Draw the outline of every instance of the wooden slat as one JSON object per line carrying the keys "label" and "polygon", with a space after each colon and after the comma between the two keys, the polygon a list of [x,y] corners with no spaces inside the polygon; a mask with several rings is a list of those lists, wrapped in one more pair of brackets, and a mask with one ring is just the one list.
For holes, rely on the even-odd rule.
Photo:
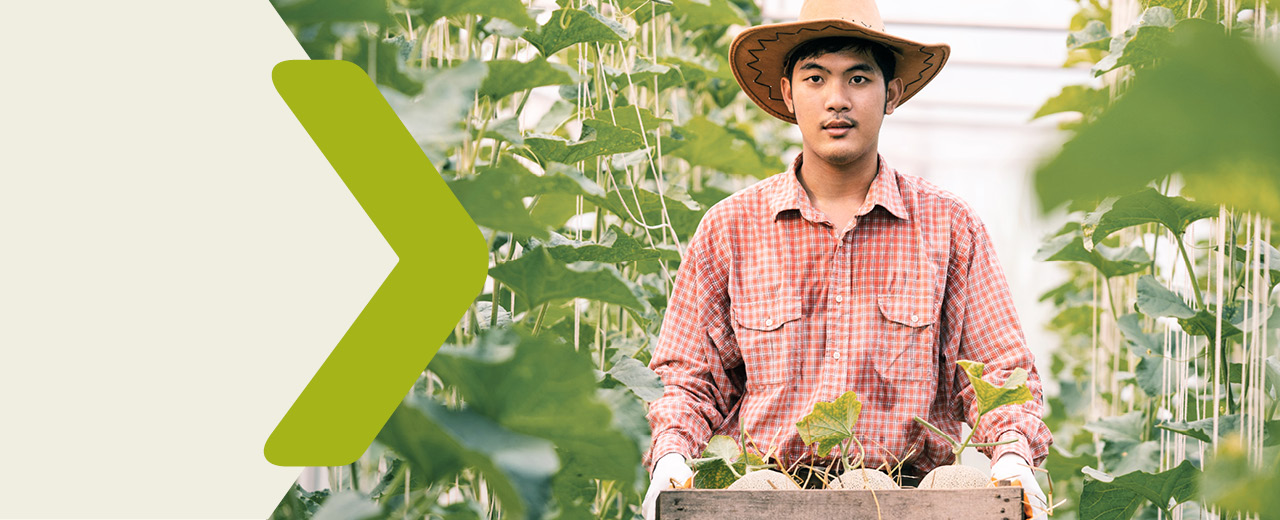
{"label": "wooden slat", "polygon": [[773,491],[711,490],[670,490],[661,492],[657,500],[657,520],[842,520],[927,519],[952,520],[1023,520],[1021,504],[1022,496],[1021,487],[996,488],[953,490],[920,490],[912,489],[877,491],[874,498],[871,491],[853,490],[783,490]]}

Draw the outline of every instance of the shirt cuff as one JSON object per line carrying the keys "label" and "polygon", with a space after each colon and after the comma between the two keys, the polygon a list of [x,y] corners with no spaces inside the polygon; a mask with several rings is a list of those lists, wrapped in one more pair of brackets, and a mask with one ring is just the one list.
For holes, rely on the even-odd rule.
{"label": "shirt cuff", "polygon": [[663,456],[669,453],[677,453],[689,460],[697,457],[693,455],[695,448],[693,443],[675,430],[669,429],[654,436],[650,450],[643,455],[642,463],[647,473],[652,474],[654,464]]}
{"label": "shirt cuff", "polygon": [[1022,457],[1028,464],[1032,464],[1034,460],[1029,440],[1022,434],[1016,430],[1005,430],[1000,433],[996,442],[1005,441],[1013,438],[1015,442],[992,447],[990,449],[989,458],[993,463],[1001,458],[1000,457],[1008,453],[1012,453]]}

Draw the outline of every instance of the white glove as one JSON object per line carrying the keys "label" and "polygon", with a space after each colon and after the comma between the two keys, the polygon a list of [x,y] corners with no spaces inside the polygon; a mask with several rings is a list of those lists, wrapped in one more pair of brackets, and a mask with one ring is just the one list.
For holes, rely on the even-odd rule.
{"label": "white glove", "polygon": [[1023,489],[1025,497],[1031,505],[1033,514],[1031,518],[1040,519],[1046,518],[1047,502],[1030,466],[1021,456],[1014,453],[1005,453],[991,465],[991,479],[996,480],[1010,480],[1020,484]]}
{"label": "white glove", "polygon": [[663,456],[655,463],[650,485],[648,489],[642,505],[643,516],[647,520],[654,520],[656,500],[660,491],[672,488],[671,482],[672,478],[678,483],[684,483],[693,476],[693,472],[682,455],[673,452]]}

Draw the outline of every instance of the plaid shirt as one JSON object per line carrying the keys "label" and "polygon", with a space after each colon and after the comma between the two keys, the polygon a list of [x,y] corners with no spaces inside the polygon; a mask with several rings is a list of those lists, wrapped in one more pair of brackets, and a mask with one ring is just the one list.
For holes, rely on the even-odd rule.
{"label": "plaid shirt", "polygon": [[994,411],[983,419],[974,442],[1016,439],[1015,443],[979,450],[993,459],[1011,451],[1039,466],[1053,438],[1042,420],[1041,383],[1024,338],[1006,281],[983,224],[966,202],[918,177],[897,173],[880,156],[878,173],[853,221],[839,235],[825,215],[810,202],[795,174],[801,163],[799,155],[790,168],[739,192],[711,207],[700,224],[681,265],[650,366],[665,382],[665,395],[651,403],[648,416],[653,432],[652,445],[643,462],[650,471],[657,458],[671,452],[697,458],[712,435],[738,436],[740,421],[761,451],[777,446],[775,457],[787,464],[801,457],[815,465],[835,459],[840,449],[819,460],[802,441],[795,425],[819,401],[832,401],[848,390],[856,391],[863,405],[855,433],[866,449],[866,468],[905,459],[922,472],[954,460],[947,441],[912,420],[918,415],[959,440],[962,421],[972,424],[976,418],[974,391],[955,361],[965,359],[987,363],[986,380],[999,384],[1018,366],[1027,370],[1035,401]]}

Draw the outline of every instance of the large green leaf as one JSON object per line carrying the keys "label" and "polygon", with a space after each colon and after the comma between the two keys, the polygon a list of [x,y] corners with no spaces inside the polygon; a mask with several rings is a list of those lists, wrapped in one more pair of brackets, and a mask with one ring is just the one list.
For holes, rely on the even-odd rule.
{"label": "large green leaf", "polygon": [[1184,461],[1178,467],[1156,474],[1135,472],[1115,477],[1094,472],[1090,474],[1096,478],[1086,481],[1080,500],[1080,517],[1094,520],[1129,520],[1140,505],[1146,501],[1167,509],[1171,501],[1179,503],[1192,499],[1196,492],[1199,472],[1191,462]]}
{"label": "large green leaf", "polygon": [[1106,24],[1098,20],[1090,20],[1084,28],[1079,31],[1069,32],[1067,39],[1067,45],[1068,49],[1091,49],[1106,50],[1110,47],[1111,35]]}
{"label": "large green leaf", "polygon": [[663,396],[665,386],[660,377],[646,365],[635,359],[624,355],[619,355],[611,368],[607,372],[609,376],[621,383],[638,397],[647,402],[651,402]]}
{"label": "large green leaf", "polygon": [[1109,88],[1097,89],[1083,85],[1071,85],[1063,88],[1059,94],[1045,102],[1033,116],[1033,119],[1056,113],[1069,112],[1079,112],[1086,115],[1091,115],[1099,112],[1107,106],[1110,100]]}
{"label": "large green leaf", "polygon": [[489,72],[479,90],[479,95],[497,100],[517,92],[542,86],[572,84],[581,80],[576,71],[564,65],[547,62],[545,58],[538,56],[527,62],[509,59],[493,60],[485,61],[489,68]]}
{"label": "large green leaf", "polygon": [[[1204,442],[1211,442],[1214,429],[1214,419],[1211,417],[1199,420],[1187,422],[1183,421],[1168,421],[1156,426],[1159,428],[1191,437]],[[1218,419],[1218,434],[1220,438],[1238,431],[1241,417],[1239,414],[1222,415]]]}
{"label": "large green leaf", "polygon": [[524,204],[523,198],[551,194],[582,196],[594,201],[604,201],[604,192],[598,185],[582,176],[575,170],[564,168],[550,169],[543,175],[535,175],[513,158],[505,155],[497,164],[478,168],[475,175],[451,179],[447,184],[477,224],[492,229],[514,233],[518,235],[545,238],[549,236],[545,224],[534,219]]}
{"label": "large green leaf", "polygon": [[1191,318],[1196,315],[1196,311],[1186,304],[1181,297],[1162,285],[1152,275],[1143,275],[1138,279],[1136,305],[1138,310],[1144,314],[1153,318],[1160,317]]}
{"label": "large green leaf", "polygon": [[1155,396],[1164,395],[1165,391],[1163,384],[1165,374],[1162,341],[1159,334],[1149,334],[1143,331],[1140,323],[1141,315],[1132,313],[1120,317],[1118,321],[1118,327],[1126,340],[1132,353],[1140,358],[1138,365],[1135,369],[1135,377],[1140,388],[1149,396]]}
{"label": "large green leaf", "polygon": [[637,133],[652,133],[662,123],[669,123],[671,119],[660,118],[653,114],[649,108],[633,106],[621,106],[613,109],[596,111],[592,116],[593,119],[609,122],[616,126],[630,130]]}
{"label": "large green leaf", "polygon": [[862,409],[862,404],[855,392],[849,390],[832,402],[816,402],[811,412],[795,424],[802,439],[806,446],[816,444],[815,454],[824,458],[832,449],[854,436],[854,429]]}
{"label": "large green leaf", "polygon": [[[1218,329],[1218,317],[1208,310],[1200,310],[1193,316],[1189,318],[1179,318],[1178,322],[1186,333],[1195,336],[1203,336],[1211,340],[1216,337]],[[1223,319],[1221,323],[1221,335],[1223,339],[1233,337],[1243,332],[1227,319]]]}
{"label": "large green leaf", "polygon": [[759,465],[764,463],[760,456],[748,450],[744,457],[739,443],[730,437],[722,435],[716,435],[709,440],[700,458],[689,462],[695,473],[693,484],[696,489],[724,489],[737,480],[738,476],[743,475],[748,471],[747,465]]}
{"label": "large green leaf", "polygon": [[1125,65],[1146,65],[1162,55],[1172,37],[1171,29],[1176,21],[1176,17],[1168,8],[1156,6],[1147,8],[1136,22],[1122,34],[1113,38],[1109,45],[1110,53],[1096,64],[1093,69],[1094,75],[1098,76],[1106,72]]}
{"label": "large green leaf", "polygon": [[1100,273],[1107,277],[1121,276],[1138,272],[1148,268],[1151,259],[1142,247],[1132,247],[1120,249],[1097,245],[1091,250],[1084,248],[1083,239],[1079,233],[1069,233],[1054,237],[1045,242],[1035,255],[1036,261],[1075,261],[1088,263],[1098,269]]}
{"label": "large green leaf", "polygon": [[640,453],[635,442],[614,428],[611,409],[597,397],[597,387],[590,360],[569,346],[542,336],[533,337],[508,329],[490,329],[478,337],[472,346],[443,346],[428,368],[449,385],[456,387],[469,408],[492,419],[511,431],[548,440],[554,444],[565,472],[578,479],[600,478],[630,484],[636,476],[635,468],[640,464]]}
{"label": "large green leaf", "polygon": [[584,128],[579,140],[572,143],[558,136],[527,136],[525,142],[531,157],[544,165],[550,162],[557,162],[565,164],[571,164],[602,155],[609,155],[642,149],[645,145],[644,139],[639,133],[596,119],[588,119],[583,121]]}
{"label": "large green leaf", "polygon": [[536,248],[528,251],[520,258],[500,264],[490,269],[489,274],[525,299],[525,304],[532,307],[549,302],[574,298],[583,298],[618,305],[642,312],[650,308],[646,300],[639,296],[639,289],[624,277],[612,266],[582,262],[567,265],[554,259],[545,248]]}
{"label": "large green leaf", "polygon": [[1135,411],[1120,415],[1102,418],[1085,424],[1084,428],[1088,431],[1099,435],[1103,440],[1140,442],[1146,430],[1146,420],[1141,411]]}
{"label": "large green leaf", "polygon": [[554,447],[549,441],[514,432],[495,422],[493,415],[468,409],[451,410],[425,396],[411,394],[396,410],[376,438],[379,443],[392,449],[411,465],[413,473],[420,473],[431,481],[451,480],[463,468],[471,468],[482,474],[508,514],[518,518],[527,512],[529,517],[537,518],[550,499],[550,479],[559,468]]}
{"label": "large green leaf", "polygon": [[1280,488],[1280,470],[1274,456],[1270,457],[1259,468],[1252,459],[1238,436],[1220,443],[1216,455],[1209,456],[1201,486],[1207,502],[1225,509],[1222,518],[1236,518],[1235,512],[1251,512],[1259,515],[1262,520],[1280,520],[1280,494],[1275,491]]}
{"label": "large green leaf", "polygon": [[1206,218],[1217,216],[1219,212],[1216,206],[1196,202],[1180,197],[1168,197],[1149,187],[1148,189],[1116,199],[1108,198],[1093,212],[1086,215],[1081,224],[1084,235],[1094,243],[1099,243],[1116,231],[1133,226],[1151,223],[1160,223],[1176,235],[1181,236],[1190,223]]}
{"label": "large green leaf", "polygon": [[1093,124],[1082,129],[1035,174],[1036,190],[1043,208],[1053,208],[1070,199],[1089,199],[1141,189],[1153,180],[1178,172],[1188,185],[1183,191],[1197,198],[1268,213],[1273,217],[1280,215],[1280,147],[1274,144],[1280,141],[1280,109],[1280,77],[1271,61],[1263,58],[1255,44],[1238,37],[1224,35],[1221,26],[1205,20],[1190,19],[1177,24],[1172,44],[1159,65],[1141,72],[1119,100]]}
{"label": "large green leaf", "polygon": [[549,241],[543,245],[555,260],[567,263],[587,261],[616,264],[649,260],[680,260],[678,251],[667,247],[647,248],[620,227],[612,225],[598,243],[579,242],[568,239],[558,234],[552,234]]}
{"label": "large green leaf", "polygon": [[452,150],[456,150],[466,136],[464,123],[477,91],[487,73],[487,67],[482,61],[472,60],[447,69],[428,69],[422,95],[415,97],[410,97],[396,91],[382,89],[382,93],[397,115],[424,150],[435,165],[444,165]]}
{"label": "large green leaf", "polygon": [[[622,219],[651,226],[657,226],[663,223],[664,204],[672,226],[682,242],[692,236],[705,211],[691,200],[678,200],[669,196],[661,196],[651,191],[622,186],[620,190],[609,191],[604,207]],[[655,229],[650,232],[661,234],[661,230]]]}
{"label": "large green leaf", "polygon": [[998,387],[983,379],[985,364],[978,362],[966,360],[960,360],[956,362],[964,371],[975,392],[975,396],[979,406],[978,413],[982,415],[1003,406],[1020,404],[1033,400],[1033,396],[1026,385],[1028,374],[1024,368],[1015,368],[1002,384]]}
{"label": "large green leaf", "polygon": [[737,8],[726,0],[673,0],[677,16],[684,17],[679,25],[684,30],[695,30],[710,27],[724,27],[732,25],[746,25],[747,23]]}
{"label": "large green leaf", "polygon": [[315,512],[314,516],[309,517],[313,520],[363,520],[384,518],[382,508],[356,491],[349,490],[338,493],[327,499],[322,507]]}
{"label": "large green leaf", "polygon": [[468,0],[410,0],[409,7],[419,12],[413,21],[417,24],[430,24],[442,17],[449,17],[463,15],[479,15],[483,17],[503,19],[522,27],[532,28],[536,26],[534,19],[530,17],[524,4],[521,0],[486,0],[482,1]]}
{"label": "large green leaf", "polygon": [[523,38],[531,43],[544,56],[549,56],[571,45],[582,43],[609,43],[629,40],[632,36],[621,24],[600,14],[593,5],[586,5],[583,10],[571,9],[559,9],[552,13],[547,22],[533,31],[524,32]]}
{"label": "large green leaf", "polygon": [[733,175],[741,175],[763,177],[782,171],[785,167],[778,158],[762,155],[755,143],[743,139],[726,129],[724,125],[714,122],[699,114],[678,129],[684,140],[684,144],[668,154],[683,159],[693,166],[701,166],[718,170]]}

